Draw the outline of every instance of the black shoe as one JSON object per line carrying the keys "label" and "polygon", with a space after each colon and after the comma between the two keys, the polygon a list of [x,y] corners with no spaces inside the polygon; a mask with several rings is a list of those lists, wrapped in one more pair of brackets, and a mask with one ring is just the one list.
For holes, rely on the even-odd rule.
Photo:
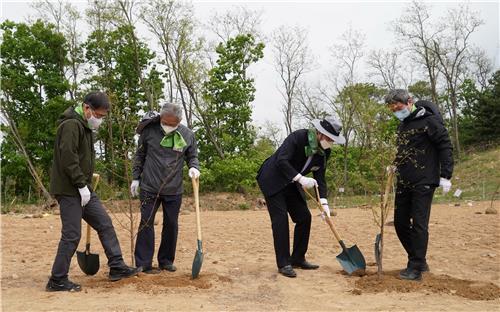
{"label": "black shoe", "polygon": [[50,292],[61,291],[77,292],[81,291],[81,286],[78,284],[72,282],[68,279],[56,280],[50,278],[46,286],[46,291]]}
{"label": "black shoe", "polygon": [[430,272],[430,269],[427,263],[425,263],[421,270],[422,273]]}
{"label": "black shoe", "polygon": [[422,279],[422,275],[420,270],[410,269],[406,268],[408,269],[401,270],[399,274],[399,278],[404,280],[408,280],[419,281]]}
{"label": "black shoe", "polygon": [[315,270],[319,268],[319,265],[314,264],[310,263],[305,260],[301,262],[293,262],[292,265],[293,268],[300,268],[306,270]]}
{"label": "black shoe", "polygon": [[125,266],[126,267],[111,268],[109,274],[109,280],[113,281],[117,281],[126,278],[130,277],[135,276],[142,270],[142,267],[136,268]]}
{"label": "black shoe", "polygon": [[160,274],[161,272],[161,270],[156,268],[150,267],[148,268],[142,268],[142,272],[146,274]]}
{"label": "black shoe", "polygon": [[161,265],[159,267],[160,270],[166,270],[171,272],[175,272],[177,270],[176,266],[171,263],[163,265]]}
{"label": "black shoe", "polygon": [[296,273],[293,269],[291,265],[286,265],[278,270],[281,274],[287,277],[294,278],[298,275]]}

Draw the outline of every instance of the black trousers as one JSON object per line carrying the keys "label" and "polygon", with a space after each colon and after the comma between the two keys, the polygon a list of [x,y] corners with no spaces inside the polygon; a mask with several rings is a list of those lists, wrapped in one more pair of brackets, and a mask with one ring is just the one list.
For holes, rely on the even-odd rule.
{"label": "black trousers", "polygon": [[[294,262],[300,262],[305,260],[305,255],[308,248],[311,224],[311,214],[308,208],[305,200],[293,182],[284,189],[278,193],[269,197],[265,197],[266,202],[269,213],[271,219],[276,260],[278,268],[285,266]],[[293,251],[290,257],[289,228],[288,213],[295,224],[294,232]]]}
{"label": "black trousers", "polygon": [[160,267],[174,262],[176,249],[178,230],[178,217],[183,195],[158,195],[144,191],[140,191],[141,208],[141,220],[137,237],[135,249],[135,259],[137,267],[141,266],[145,268],[152,268],[152,261],[154,253],[155,241],[154,222],[155,216],[160,204],[162,204],[163,212],[163,223],[160,246],[158,252],[158,263]]}
{"label": "black trousers", "polygon": [[431,207],[435,187],[427,185],[420,185],[411,187],[402,187],[398,186],[396,190],[394,222],[397,235],[408,255],[408,260],[407,267],[412,269],[422,270],[426,263],[426,256],[429,236],[428,229]]}
{"label": "black trousers", "polygon": [[92,192],[90,202],[82,209],[80,197],[62,196],[55,196],[60,206],[60,217],[62,222],[61,237],[52,270],[52,279],[62,279],[67,278],[71,260],[78,246],[81,236],[81,219],[83,218],[97,232],[108,259],[108,267],[113,268],[124,267],[125,265],[119,243],[111,220],[105,209],[96,194]]}

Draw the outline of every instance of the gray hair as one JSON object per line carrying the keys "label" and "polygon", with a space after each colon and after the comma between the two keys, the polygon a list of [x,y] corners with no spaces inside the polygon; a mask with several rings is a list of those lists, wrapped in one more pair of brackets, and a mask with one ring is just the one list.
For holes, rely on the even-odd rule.
{"label": "gray hair", "polygon": [[389,91],[389,92],[385,97],[385,103],[388,104],[394,104],[398,102],[405,104],[407,104],[410,98],[409,94],[406,90],[402,89],[393,89]]}
{"label": "gray hair", "polygon": [[167,103],[163,105],[160,112],[160,116],[168,115],[172,115],[178,118],[180,122],[181,119],[182,121],[182,107],[179,105],[175,103],[171,102],[167,102]]}

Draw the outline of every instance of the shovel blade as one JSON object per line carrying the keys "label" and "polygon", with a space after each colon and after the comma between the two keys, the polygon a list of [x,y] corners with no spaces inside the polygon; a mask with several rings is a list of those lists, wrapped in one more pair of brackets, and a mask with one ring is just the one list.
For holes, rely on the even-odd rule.
{"label": "shovel blade", "polygon": [[202,265],[203,261],[202,242],[199,239],[198,242],[198,248],[195,253],[195,255],[192,266],[192,279],[193,279],[197,278],[201,270]]}
{"label": "shovel blade", "polygon": [[364,275],[366,267],[366,263],[364,258],[361,252],[358,247],[355,245],[351,247],[343,250],[341,254],[336,257],[339,262],[344,270],[350,275],[354,274],[357,275]]}
{"label": "shovel blade", "polygon": [[79,266],[83,272],[87,275],[95,275],[99,270],[99,255],[90,253],[88,254],[84,251],[85,252],[81,252],[77,251],[77,259]]}

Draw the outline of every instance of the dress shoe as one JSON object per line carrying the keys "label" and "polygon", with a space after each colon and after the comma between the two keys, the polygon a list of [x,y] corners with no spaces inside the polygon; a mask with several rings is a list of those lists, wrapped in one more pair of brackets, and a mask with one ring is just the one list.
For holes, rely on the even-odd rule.
{"label": "dress shoe", "polygon": [[161,270],[166,270],[171,272],[175,272],[177,269],[175,265],[171,263],[167,263],[169,264],[160,265],[159,268]]}
{"label": "dress shoe", "polygon": [[319,265],[313,264],[308,262],[308,261],[305,260],[301,262],[293,262],[292,265],[293,268],[298,268],[306,270],[315,270],[319,268]]}
{"label": "dress shoe", "polygon": [[296,273],[293,269],[291,265],[286,265],[278,270],[280,274],[281,274],[287,277],[294,278],[298,275]]}
{"label": "dress shoe", "polygon": [[410,269],[406,268],[408,269],[401,270],[399,274],[399,278],[405,280],[421,281],[422,277],[421,271],[420,270]]}

